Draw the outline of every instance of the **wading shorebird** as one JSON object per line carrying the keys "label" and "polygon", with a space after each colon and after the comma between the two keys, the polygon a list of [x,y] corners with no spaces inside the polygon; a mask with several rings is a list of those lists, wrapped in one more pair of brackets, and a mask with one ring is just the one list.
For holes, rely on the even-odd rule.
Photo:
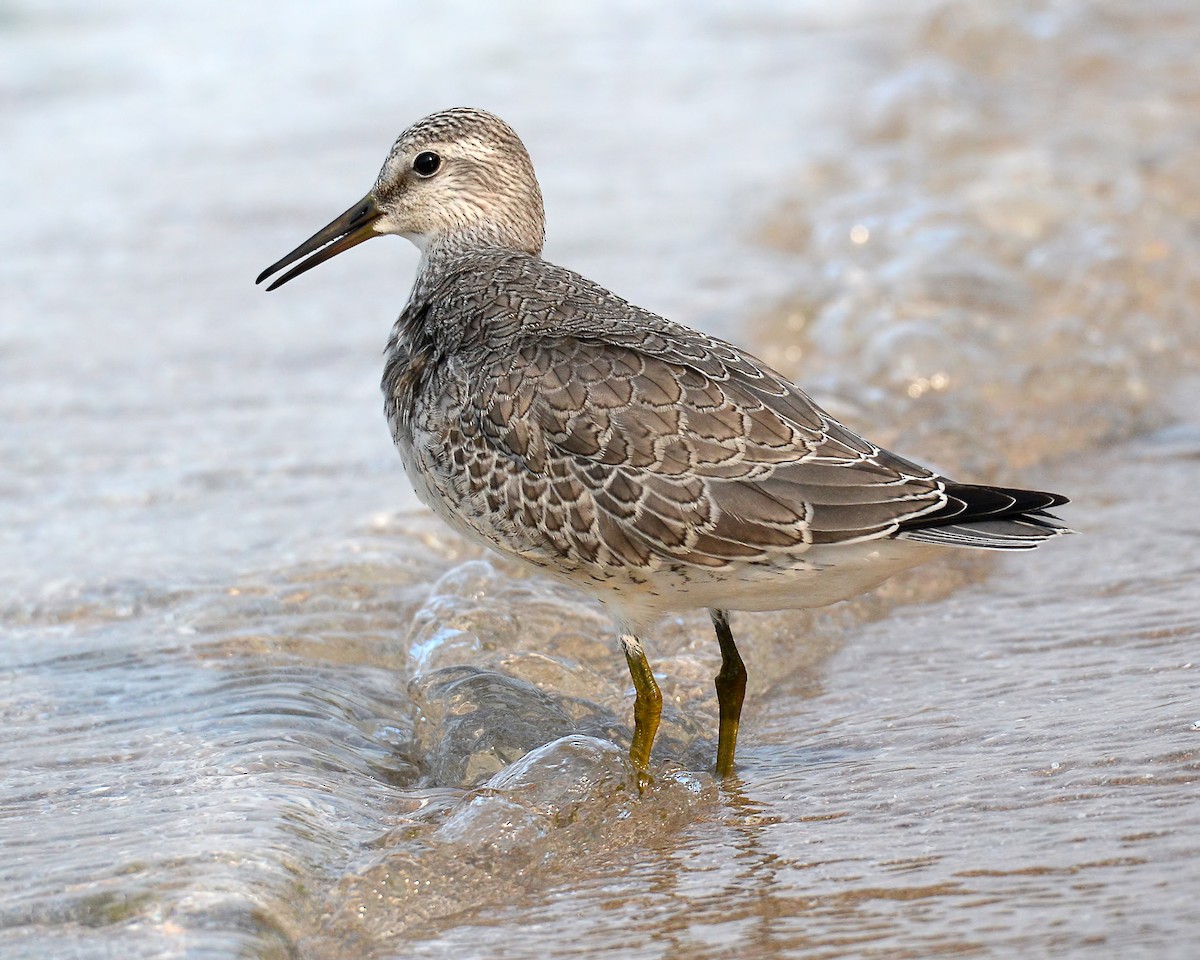
{"label": "wading shorebird", "polygon": [[702,607],[710,611],[723,661],[715,680],[719,711],[716,774],[731,774],[747,675],[730,630],[728,610],[757,611],[823,606],[858,594],[949,547],[1029,549],[1068,530],[1046,510],[1068,502],[1057,494],[954,482],[862,439],[819,408],[803,391],[756,358],[730,344],[645,311],[578,274],[543,260],[543,200],[529,155],[515,132],[499,118],[478,109],[458,108],[435,113],[411,126],[395,142],[372,189],[363,199],[261,274],[258,283],[303,258],[267,288],[271,289],[374,236],[394,234],[409,238],[422,252],[414,287],[388,341],[382,386],[388,423],[410,479],[420,498],[462,535],[528,563],[602,601],[613,616],[636,691],[630,761],[645,774],[661,715],[661,696],[640,639],[666,613]]}

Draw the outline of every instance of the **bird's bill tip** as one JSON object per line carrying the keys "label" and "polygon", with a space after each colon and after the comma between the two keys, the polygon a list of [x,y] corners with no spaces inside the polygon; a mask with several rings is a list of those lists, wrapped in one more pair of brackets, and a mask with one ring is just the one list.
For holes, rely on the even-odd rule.
{"label": "bird's bill tip", "polygon": [[305,257],[299,264],[273,281],[266,289],[273,290],[323,262],[379,234],[377,225],[382,213],[373,196],[369,194],[278,261],[260,273],[255,282],[259,284],[280,270]]}

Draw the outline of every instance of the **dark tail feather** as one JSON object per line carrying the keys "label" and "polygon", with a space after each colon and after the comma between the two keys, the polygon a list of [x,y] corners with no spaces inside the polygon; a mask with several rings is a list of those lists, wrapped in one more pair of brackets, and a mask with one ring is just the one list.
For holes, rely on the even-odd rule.
{"label": "dark tail feather", "polygon": [[992,549],[1032,549],[1051,537],[1074,532],[1046,510],[1069,502],[1065,496],[1044,492],[947,482],[947,503],[935,512],[911,519],[901,524],[897,537],[934,544]]}

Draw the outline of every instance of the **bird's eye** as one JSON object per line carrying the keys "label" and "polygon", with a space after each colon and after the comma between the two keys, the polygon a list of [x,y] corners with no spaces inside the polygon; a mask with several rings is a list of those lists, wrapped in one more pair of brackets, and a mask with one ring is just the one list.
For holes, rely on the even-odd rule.
{"label": "bird's eye", "polygon": [[441,166],[441,159],[439,155],[432,152],[426,151],[417,155],[413,162],[413,170],[420,176],[425,177],[429,177],[435,174]]}

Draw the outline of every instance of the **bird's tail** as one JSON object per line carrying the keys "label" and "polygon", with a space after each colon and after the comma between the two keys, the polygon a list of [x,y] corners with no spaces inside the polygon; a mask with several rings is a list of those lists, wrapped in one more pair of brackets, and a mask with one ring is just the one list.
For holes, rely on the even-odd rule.
{"label": "bird's tail", "polygon": [[1052,493],[949,482],[946,486],[947,502],[933,513],[911,519],[902,524],[897,536],[909,540],[941,545],[990,549],[1033,549],[1050,538],[1074,532],[1046,510],[1067,503],[1067,498]]}

